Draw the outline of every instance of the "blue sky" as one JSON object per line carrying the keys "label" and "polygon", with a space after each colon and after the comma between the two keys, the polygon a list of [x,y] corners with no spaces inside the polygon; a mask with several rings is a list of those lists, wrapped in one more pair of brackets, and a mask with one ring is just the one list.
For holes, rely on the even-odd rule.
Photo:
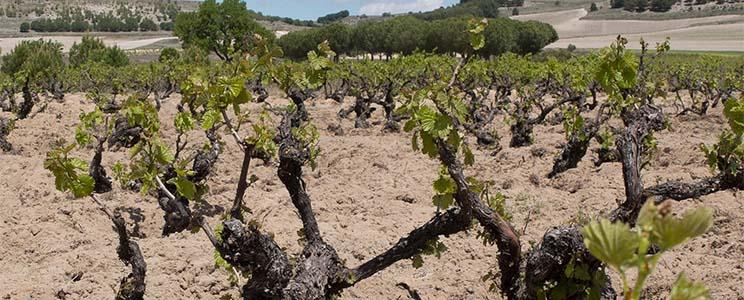
{"label": "blue sky", "polygon": [[398,13],[425,11],[431,10],[443,6],[448,6],[459,2],[459,0],[245,0],[249,9],[262,12],[263,14],[307,20],[314,20],[321,16],[346,9],[353,15],[361,14],[374,15],[378,15],[384,12]]}

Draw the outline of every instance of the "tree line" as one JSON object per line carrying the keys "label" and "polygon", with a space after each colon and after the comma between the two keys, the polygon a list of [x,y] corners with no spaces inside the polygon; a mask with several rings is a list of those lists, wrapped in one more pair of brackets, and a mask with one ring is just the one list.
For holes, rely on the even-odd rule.
{"label": "tree line", "polygon": [[[366,21],[353,26],[337,23],[330,24],[323,27],[287,33],[276,41],[288,58],[301,59],[321,42],[328,40],[332,49],[338,53],[348,55],[371,54],[383,54],[388,57],[394,54],[409,54],[420,51],[450,54],[463,53],[469,48],[469,39],[462,33],[467,30],[468,18],[464,17],[427,21],[411,16],[403,16],[381,21]],[[551,25],[534,21],[523,22],[502,18],[490,19],[485,29],[486,45],[478,51],[478,55],[487,56],[511,52],[523,54],[536,52],[559,38]]]}
{"label": "tree line", "polygon": [[454,17],[471,16],[489,18],[494,18],[498,16],[500,6],[501,7],[515,7],[522,6],[524,2],[523,0],[461,0],[458,4],[448,7],[442,7],[432,11],[413,13],[409,15],[425,20],[437,20],[450,18]]}
{"label": "tree line", "polygon": [[659,12],[663,12],[667,11],[671,9],[672,5],[678,2],[678,0],[611,0],[611,8],[623,8],[624,10],[636,12],[642,12],[648,10]]}
{"label": "tree line", "polygon": [[110,12],[96,13],[88,10],[76,9],[64,9],[56,18],[42,18],[34,20],[30,22],[24,22],[20,25],[19,32],[27,32],[31,31],[42,32],[86,32],[90,31],[111,32],[154,31],[162,30],[171,31],[173,27],[172,19],[177,15],[171,11],[178,8],[171,7],[167,14],[162,16],[158,15],[157,18],[159,23],[148,17],[142,15],[141,11],[133,11],[126,6],[121,6],[114,12]]}
{"label": "tree line", "polygon": [[349,16],[349,11],[347,10],[343,10],[341,11],[336,13],[328,14],[324,16],[317,19],[317,23],[325,24],[326,23],[331,23],[340,20]]}

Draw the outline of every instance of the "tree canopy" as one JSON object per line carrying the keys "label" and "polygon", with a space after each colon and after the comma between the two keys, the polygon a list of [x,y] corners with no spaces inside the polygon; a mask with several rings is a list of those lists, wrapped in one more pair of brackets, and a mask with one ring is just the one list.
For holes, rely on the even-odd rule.
{"label": "tree canopy", "polygon": [[[363,53],[380,54],[408,54],[418,51],[442,53],[462,53],[471,47],[466,33],[469,17],[452,18],[430,21],[426,21],[413,16],[402,16],[381,21],[366,21],[353,26],[336,23],[318,28],[292,32],[281,37],[278,42],[287,57],[295,59],[302,59],[320,43],[328,39],[333,50],[340,54],[355,55]],[[484,31],[486,44],[478,53],[484,56],[496,55],[508,52],[513,52],[522,54],[534,53],[558,39],[557,33],[550,25],[535,21],[523,22],[502,18],[490,20]]]}
{"label": "tree canopy", "polygon": [[257,35],[265,39],[273,39],[273,34],[252,19],[244,2],[237,0],[224,0],[221,4],[213,0],[207,0],[200,5],[198,11],[178,14],[174,26],[174,34],[187,46],[196,46],[214,53],[223,60],[231,60],[232,54],[249,51],[254,44]]}
{"label": "tree canopy", "polygon": [[84,36],[80,44],[76,43],[70,48],[69,61],[72,66],[78,66],[90,61],[103,63],[111,66],[118,67],[127,65],[129,60],[125,53],[118,47],[106,47],[102,40],[94,37]]}
{"label": "tree canopy", "polygon": [[331,23],[342,19],[349,16],[349,11],[347,10],[343,10],[341,11],[336,13],[328,14],[322,17],[319,17],[317,20],[318,23]]}
{"label": "tree canopy", "polygon": [[60,73],[64,65],[61,44],[53,41],[40,39],[33,41],[23,41],[19,44],[9,53],[2,57],[2,65],[0,69],[3,72],[11,75],[24,77],[26,81],[45,80]]}

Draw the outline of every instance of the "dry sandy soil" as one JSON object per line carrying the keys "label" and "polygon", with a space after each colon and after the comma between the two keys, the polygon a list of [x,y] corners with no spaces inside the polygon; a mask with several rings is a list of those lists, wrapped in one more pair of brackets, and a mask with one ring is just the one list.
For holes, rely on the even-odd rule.
{"label": "dry sandy soil", "polygon": [[[130,272],[116,257],[117,238],[107,217],[88,199],[76,199],[55,190],[53,176],[43,168],[44,155],[61,139],[72,140],[79,111],[94,108],[79,95],[67,95],[65,103],[52,103],[32,119],[18,121],[9,138],[15,149],[0,156],[0,299],[55,299],[55,295],[66,295],[66,299],[112,299],[120,278]],[[308,108],[321,133],[319,166],[316,171],[306,170],[305,178],[324,239],[336,248],[348,266],[355,266],[388,248],[401,237],[433,216],[431,184],[437,175],[438,163],[412,151],[408,134],[381,133],[379,125],[366,129],[353,129],[353,120],[337,120],[338,104],[320,100]],[[508,210],[514,215],[513,222],[520,232],[524,252],[551,227],[572,222],[582,216],[594,216],[611,210],[624,195],[620,164],[614,163],[595,168],[589,154],[579,166],[552,180],[545,179],[563,137],[562,126],[537,126],[534,146],[516,149],[506,148],[493,157],[488,150],[476,150],[476,166],[467,169],[465,173],[496,182],[496,187],[508,197]],[[203,233],[183,233],[161,238],[162,214],[153,197],[117,189],[101,198],[108,206],[121,210],[138,239],[147,263],[147,299],[223,299],[227,294],[237,298],[239,287],[230,285],[227,272],[214,268],[212,247]],[[693,279],[703,281],[713,290],[713,299],[744,299],[744,198],[740,192],[726,191],[676,205],[679,210],[705,205],[715,209],[714,230],[666,254],[651,280],[645,299],[663,299],[678,273],[684,271]],[[488,285],[479,279],[496,265],[496,248],[483,246],[472,231],[442,239],[449,249],[440,259],[426,256],[423,268],[415,269],[407,259],[343,292],[341,299],[407,299],[407,293],[395,286],[402,281],[418,291],[423,299],[501,299],[497,293],[488,293]],[[718,108],[708,116],[672,118],[672,130],[659,133],[659,154],[643,175],[647,185],[669,180],[690,180],[711,175],[697,145],[714,142],[725,123]],[[247,191],[246,202],[266,230],[274,234],[279,244],[295,255],[300,251],[297,233],[301,226],[287,193],[276,176],[274,164],[258,164],[250,170],[261,179]],[[242,155],[228,139],[226,148],[209,183],[211,188],[206,200],[213,206],[202,208],[213,227],[233,200]],[[166,103],[160,114],[164,119],[174,115],[178,95]],[[126,158],[126,151],[104,154],[104,166]],[[340,123],[346,133],[338,137],[325,130],[328,125]],[[508,143],[508,126],[498,123],[503,145]],[[172,144],[174,127],[164,123],[164,133]],[[87,159],[91,157],[90,149],[76,150],[73,155]],[[379,122],[383,118],[377,113],[373,119]]]}
{"label": "dry sandy soil", "polygon": [[657,42],[662,42],[666,37],[670,37],[672,49],[679,50],[744,51],[744,17],[733,15],[699,18],[656,21],[622,20],[581,20],[587,13],[585,9],[577,9],[555,12],[516,16],[511,18],[522,20],[536,20],[548,23],[554,26],[560,38],[557,42],[547,46],[554,48],[565,48],[569,44],[573,44],[579,48],[602,48],[614,41],[617,35],[622,34],[630,39],[629,48],[641,48],[637,42],[642,37],[653,45]]}
{"label": "dry sandy soil", "polygon": [[[117,35],[113,36],[100,36],[99,38],[108,46],[117,46],[124,50],[135,49],[163,41],[177,39],[176,37],[168,36],[155,37],[149,36],[145,36],[139,37],[135,35]],[[63,51],[67,52],[74,43],[79,43],[82,39],[82,35],[55,35],[53,36],[16,37],[4,38],[0,38],[0,54],[4,54],[9,52],[18,44],[22,41],[27,40],[49,39],[57,41],[63,45]]]}

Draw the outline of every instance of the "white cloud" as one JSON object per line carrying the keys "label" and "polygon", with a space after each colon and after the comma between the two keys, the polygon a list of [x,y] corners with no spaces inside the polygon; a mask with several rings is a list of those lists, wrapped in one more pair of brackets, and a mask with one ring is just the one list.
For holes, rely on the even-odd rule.
{"label": "white cloud", "polygon": [[443,0],[414,0],[416,1],[406,0],[402,1],[396,0],[388,0],[384,1],[379,1],[363,5],[359,10],[359,14],[374,15],[380,15],[387,12],[395,14],[400,13],[424,11],[428,11],[436,9],[444,5]]}

